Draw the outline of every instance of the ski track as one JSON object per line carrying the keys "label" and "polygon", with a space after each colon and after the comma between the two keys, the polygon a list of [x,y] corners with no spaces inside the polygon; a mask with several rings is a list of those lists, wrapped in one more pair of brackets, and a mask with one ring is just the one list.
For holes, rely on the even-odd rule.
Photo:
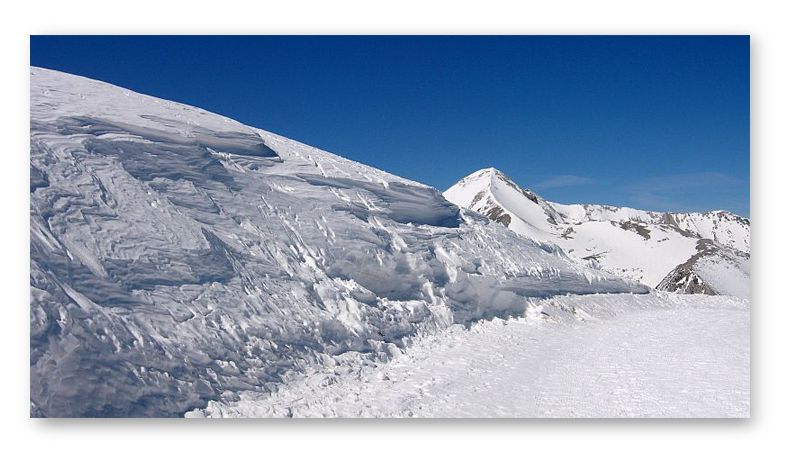
{"label": "ski track", "polygon": [[530,318],[484,321],[467,330],[457,325],[439,334],[420,338],[403,353],[394,353],[395,358],[385,363],[362,361],[356,357],[293,377],[286,386],[268,395],[245,393],[235,402],[213,402],[204,410],[198,410],[186,416],[233,417],[674,417],[748,417],[750,412],[749,339],[749,304],[736,298],[674,295],[591,295],[562,297],[534,304]]}

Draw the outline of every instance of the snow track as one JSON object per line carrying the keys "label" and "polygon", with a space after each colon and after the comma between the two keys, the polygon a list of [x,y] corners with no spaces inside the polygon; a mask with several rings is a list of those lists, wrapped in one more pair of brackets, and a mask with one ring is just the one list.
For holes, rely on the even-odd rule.
{"label": "snow track", "polygon": [[534,302],[527,318],[481,322],[470,329],[455,326],[437,335],[419,338],[405,353],[392,353],[396,357],[386,363],[377,363],[351,353],[301,375],[291,376],[286,386],[271,394],[244,393],[237,399],[212,403],[204,410],[192,412],[187,416],[232,417],[264,416],[333,417],[748,417],[750,412],[749,337],[749,303],[735,298],[692,295],[590,295],[561,297]]}

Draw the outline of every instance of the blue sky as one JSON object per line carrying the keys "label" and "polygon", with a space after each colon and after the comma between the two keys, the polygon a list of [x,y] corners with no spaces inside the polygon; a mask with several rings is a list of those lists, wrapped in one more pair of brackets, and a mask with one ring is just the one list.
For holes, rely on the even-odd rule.
{"label": "blue sky", "polygon": [[603,203],[648,209],[682,211],[726,209],[749,217],[749,38],[745,36],[565,36],[445,37],[441,36],[251,37],[236,36],[54,37],[31,36],[31,64],[95,78],[155,96],[195,105],[444,190],[464,175],[492,165],[551,200],[569,203]]}

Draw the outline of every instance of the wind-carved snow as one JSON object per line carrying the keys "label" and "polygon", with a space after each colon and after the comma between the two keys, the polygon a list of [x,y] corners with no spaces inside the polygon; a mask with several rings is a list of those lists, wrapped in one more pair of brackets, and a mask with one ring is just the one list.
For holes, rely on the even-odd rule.
{"label": "wind-carved snow", "polygon": [[587,266],[597,267],[623,277],[667,290],[683,292],[678,281],[699,280],[709,291],[698,291],[749,297],[750,221],[725,211],[698,213],[664,213],[601,205],[566,205],[550,202],[528,189],[523,189],[498,170],[488,167],[462,179],[443,194],[454,203],[485,215],[525,237],[556,244],[572,257],[585,262]]}
{"label": "wind-carved snow", "polygon": [[288,376],[286,386],[272,393],[244,392],[190,413],[189,417],[652,417],[750,417],[749,303],[733,297],[692,295],[615,295],[560,296],[546,300],[533,300],[524,318],[482,321],[468,329],[457,325],[436,334],[418,338],[404,353],[395,350],[387,362],[372,361],[357,353],[348,353],[311,367],[307,372]]}
{"label": "wind-carved snow", "polygon": [[141,95],[111,85],[34,67],[31,71],[31,412],[37,416],[175,416],[243,391],[273,391],[284,375],[351,351],[370,357],[385,357],[407,344],[410,337],[484,319],[525,315],[531,299],[564,294],[647,292],[647,287],[570,260],[558,246],[521,237],[475,213],[462,211],[431,188],[193,107]]}

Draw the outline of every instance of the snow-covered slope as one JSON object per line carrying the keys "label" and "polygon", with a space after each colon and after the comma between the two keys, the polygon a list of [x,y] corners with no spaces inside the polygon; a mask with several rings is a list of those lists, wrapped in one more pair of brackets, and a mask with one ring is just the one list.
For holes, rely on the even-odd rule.
{"label": "snow-covered slope", "polygon": [[476,172],[461,180],[443,194],[448,200],[494,219],[519,234],[543,242],[555,243],[575,258],[618,275],[669,291],[729,294],[749,298],[749,284],[750,220],[722,211],[699,213],[662,213],[599,205],[564,205],[547,201],[532,191],[522,188],[496,169],[488,168]]}
{"label": "snow-covered slope", "polygon": [[384,355],[415,334],[492,317],[525,313],[528,298],[568,293],[647,292],[646,287],[584,265],[566,256],[558,246],[522,237],[475,213],[465,213],[431,188],[196,108],[150,97],[107,84],[44,69],[31,69],[31,168],[30,172],[31,280],[31,414],[41,416],[173,416],[244,390],[260,391],[273,387],[283,374],[347,351]]}

